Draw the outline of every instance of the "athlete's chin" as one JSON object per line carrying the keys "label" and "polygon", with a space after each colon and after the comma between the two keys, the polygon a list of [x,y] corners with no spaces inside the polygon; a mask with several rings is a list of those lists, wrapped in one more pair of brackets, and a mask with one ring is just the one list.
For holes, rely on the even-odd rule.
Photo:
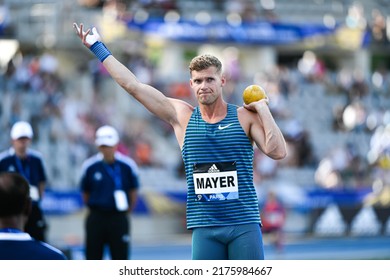
{"label": "athlete's chin", "polygon": [[215,100],[213,100],[204,96],[202,98],[202,96],[198,98],[198,102],[203,105],[209,105],[213,104]]}

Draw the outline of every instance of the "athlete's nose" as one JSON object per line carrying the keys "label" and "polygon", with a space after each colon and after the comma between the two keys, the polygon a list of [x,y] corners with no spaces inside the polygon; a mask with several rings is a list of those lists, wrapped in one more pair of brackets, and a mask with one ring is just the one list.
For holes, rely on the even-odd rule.
{"label": "athlete's nose", "polygon": [[202,81],[201,86],[200,84],[201,89],[203,89],[207,88],[207,80],[206,79]]}

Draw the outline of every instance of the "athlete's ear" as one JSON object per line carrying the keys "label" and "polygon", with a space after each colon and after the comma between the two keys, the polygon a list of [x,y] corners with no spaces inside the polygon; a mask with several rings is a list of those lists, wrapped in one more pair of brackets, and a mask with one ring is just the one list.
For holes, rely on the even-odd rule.
{"label": "athlete's ear", "polygon": [[225,86],[226,82],[226,77],[227,76],[223,75],[221,77],[221,87]]}
{"label": "athlete's ear", "polygon": [[192,77],[189,81],[190,88],[191,87],[193,86],[193,82]]}

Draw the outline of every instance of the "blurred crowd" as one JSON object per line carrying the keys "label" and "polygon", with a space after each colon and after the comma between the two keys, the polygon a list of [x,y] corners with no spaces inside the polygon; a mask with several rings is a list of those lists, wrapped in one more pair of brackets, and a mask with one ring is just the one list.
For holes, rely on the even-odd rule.
{"label": "blurred crowd", "polygon": [[[389,187],[390,182],[388,177],[390,144],[389,140],[390,122],[390,76],[387,68],[383,65],[378,66],[369,77],[358,70],[334,69],[328,68],[324,62],[312,52],[306,52],[293,67],[278,66],[274,71],[257,80],[268,88],[271,102],[270,106],[276,118],[282,125],[282,129],[288,143],[289,153],[287,159],[280,162],[275,162],[263,156],[259,151],[256,155],[257,159],[257,175],[259,179],[273,177],[277,174],[279,167],[311,168],[315,170],[315,185],[328,188],[353,189],[372,186],[373,182],[377,182],[380,186],[376,191],[382,190]],[[324,99],[311,90],[320,88],[324,91]],[[326,103],[330,104],[332,110],[322,110]],[[309,122],[309,118],[326,120],[318,122]],[[317,148],[325,145],[328,140],[327,149],[323,151]],[[301,107],[304,112],[299,113],[295,106]],[[317,96],[312,98],[307,98],[311,95]],[[336,137],[328,137],[331,133]]]}
{"label": "blurred crowd", "polygon": [[[271,110],[282,129],[288,144],[288,157],[284,160],[276,162],[255,151],[255,178],[257,182],[277,177],[279,171],[285,168],[306,168],[315,170],[314,183],[327,188],[355,188],[374,185],[379,190],[390,183],[387,172],[390,167],[390,77],[387,64],[377,63],[368,75],[359,69],[338,69],[334,63],[322,58],[312,51],[307,51],[298,59],[292,59],[287,63],[281,62],[265,72],[260,71],[248,77],[243,74],[239,49],[229,46],[222,55],[228,80],[224,93],[227,101],[238,105],[242,105],[241,92],[248,84],[260,84],[266,89],[270,99]],[[19,49],[6,66],[2,65],[0,72],[0,128],[7,133],[14,122],[24,119],[32,124],[36,136],[33,143],[47,159],[50,184],[53,188],[71,189],[76,187],[78,169],[84,159],[96,151],[93,140],[95,131],[100,125],[111,124],[117,127],[121,135],[120,151],[134,158],[141,167],[154,167],[174,169],[179,178],[183,175],[180,153],[175,143],[170,126],[155,118],[143,109],[139,109],[130,99],[116,99],[116,86],[98,61],[93,58],[88,64],[78,63],[64,75],[63,66],[55,52],[35,49],[23,52]],[[141,81],[154,85],[169,95],[191,101],[193,96],[186,79],[170,83],[159,77],[155,62],[159,58],[146,52],[122,54],[124,61]],[[143,9],[156,16],[163,16],[168,11],[188,5],[200,5],[195,1],[134,1],[126,8],[125,1],[77,1],[80,6],[91,8],[101,7],[106,12],[114,13],[115,18],[125,17]],[[239,13],[246,21],[256,16],[254,7],[243,4],[251,1],[209,1],[208,5],[228,13]],[[385,18],[379,9],[373,9],[369,20],[360,15],[359,20],[365,19],[374,42],[387,43]],[[10,23],[6,4],[1,6],[0,13],[2,21],[0,35],[7,34]],[[265,1],[259,1],[263,4],[261,18],[274,19],[272,6],[264,7]],[[9,145],[8,134],[0,138],[0,147],[5,148]],[[352,8],[348,13],[349,24],[358,23]]]}
{"label": "blurred crowd", "polygon": [[[357,72],[349,72],[342,69],[336,72],[330,70],[316,57],[315,63],[307,64],[305,54],[295,66],[279,65],[267,73],[257,73],[253,81],[266,87],[271,101],[270,106],[276,120],[280,123],[289,146],[289,155],[286,160],[276,162],[256,152],[256,178],[260,180],[275,177],[280,167],[311,168],[316,170],[316,183],[325,187],[346,187],[351,188],[370,185],[377,176],[384,176],[389,168],[390,144],[390,89],[390,77],[385,68],[375,69],[371,77],[366,77]],[[24,54],[18,52],[0,75],[0,81],[2,104],[0,113],[2,131],[8,131],[12,124],[19,120],[27,120],[32,124],[36,133],[35,146],[44,147],[43,153],[49,158],[49,170],[52,187],[56,186],[62,173],[72,176],[82,160],[94,152],[93,138],[95,129],[103,124],[114,122],[116,107],[108,101],[105,84],[111,81],[101,64],[92,59],[89,66],[78,70],[75,76],[84,77],[89,81],[89,98],[85,100],[85,95],[77,93],[81,90],[73,87],[81,83],[67,81],[58,73],[59,63],[55,55],[49,52],[38,55]],[[338,95],[345,102],[333,104],[333,110],[328,111],[330,121],[325,124],[322,130],[351,135],[347,141],[335,144],[322,156],[316,150],[312,139],[311,128],[302,124],[302,120],[291,107],[299,105],[292,101],[307,102],[301,95],[304,90],[314,84],[321,86],[328,96]],[[122,134],[120,151],[133,157],[140,166],[164,166],[165,158],[156,156],[161,142],[147,133],[151,130],[157,131],[162,139],[170,138],[170,127],[144,112],[136,119],[121,119],[119,126]],[[129,57],[127,62],[142,81],[158,86],[169,95],[191,100],[192,94],[186,83],[165,84],[158,80],[151,62],[145,57]],[[240,85],[249,82],[240,76],[239,62],[228,63],[227,72],[231,85],[227,85],[226,100],[241,106],[241,93],[236,91]],[[369,138],[369,148],[365,150],[359,149],[357,142]],[[1,145],[4,149],[8,144],[8,137],[0,137]],[[74,175],[66,184],[71,188],[76,179]],[[310,112],[304,112],[307,118],[317,110],[313,107]],[[177,169],[181,168],[181,159],[177,157]],[[58,157],[53,161],[53,154]],[[64,150],[62,153],[53,150]]]}

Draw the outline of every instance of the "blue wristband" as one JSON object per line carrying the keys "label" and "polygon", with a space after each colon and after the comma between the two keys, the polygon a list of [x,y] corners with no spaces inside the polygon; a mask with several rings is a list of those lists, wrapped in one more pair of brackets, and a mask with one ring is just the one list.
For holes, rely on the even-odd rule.
{"label": "blue wristband", "polygon": [[89,48],[102,63],[109,55],[112,55],[110,51],[108,49],[102,42],[98,41],[97,41]]}

